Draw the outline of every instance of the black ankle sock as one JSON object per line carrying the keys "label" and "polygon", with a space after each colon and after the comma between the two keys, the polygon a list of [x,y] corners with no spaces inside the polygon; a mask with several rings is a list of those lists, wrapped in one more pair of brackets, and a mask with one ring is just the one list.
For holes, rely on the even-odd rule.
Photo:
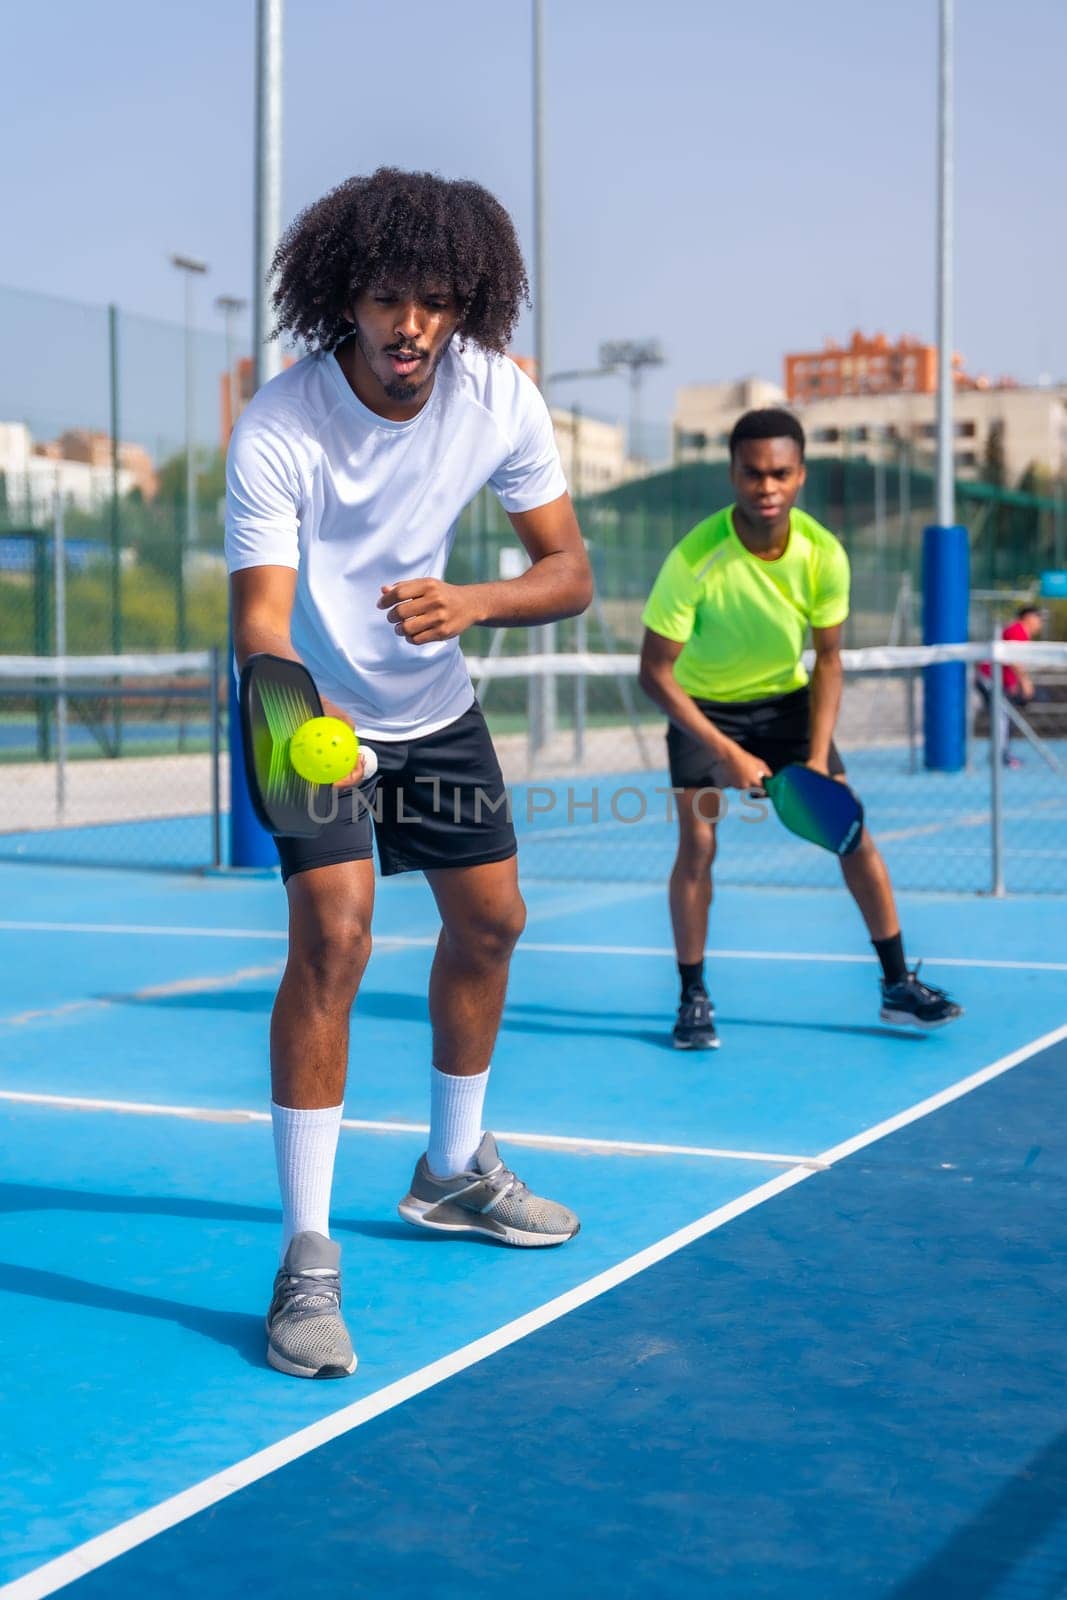
{"label": "black ankle sock", "polygon": [[907,972],[901,933],[898,933],[885,939],[872,941],[874,947],[881,963],[885,980],[889,985],[905,980]]}
{"label": "black ankle sock", "polygon": [[704,962],[700,961],[696,963],[689,964],[678,962],[678,968],[681,982],[682,998],[684,1001],[692,990],[697,989],[706,993],[704,969]]}

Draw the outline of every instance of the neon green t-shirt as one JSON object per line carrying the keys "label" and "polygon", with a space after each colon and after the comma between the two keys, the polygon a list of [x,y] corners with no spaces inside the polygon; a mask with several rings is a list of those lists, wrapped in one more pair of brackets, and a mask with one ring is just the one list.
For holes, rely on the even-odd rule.
{"label": "neon green t-shirt", "polygon": [[693,697],[725,702],[753,700],[792,692],[809,681],[801,659],[808,628],[835,627],[847,617],[849,605],[849,565],[846,553],[835,536],[808,514],[796,509],[791,512],[789,541],[780,559],[765,562],[747,550],[735,532],[732,505],[701,521],[666,557],[641,617],[648,630],[685,645],[674,666],[675,681]]}

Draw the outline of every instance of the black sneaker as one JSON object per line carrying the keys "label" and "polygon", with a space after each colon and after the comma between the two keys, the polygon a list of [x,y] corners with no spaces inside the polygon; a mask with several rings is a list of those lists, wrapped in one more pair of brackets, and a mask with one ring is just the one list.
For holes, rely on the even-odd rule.
{"label": "black sneaker", "polygon": [[672,1036],[674,1048],[688,1050],[705,1050],[719,1048],[720,1041],[714,1026],[714,1005],[703,991],[695,990],[688,993],[679,1006],[678,1013]]}
{"label": "black sneaker", "polygon": [[962,1007],[950,999],[945,992],[921,982],[918,975],[921,962],[912,970],[908,971],[905,978],[891,984],[882,979],[882,1004],[879,1018],[888,1024],[929,1029],[940,1027],[962,1015]]}

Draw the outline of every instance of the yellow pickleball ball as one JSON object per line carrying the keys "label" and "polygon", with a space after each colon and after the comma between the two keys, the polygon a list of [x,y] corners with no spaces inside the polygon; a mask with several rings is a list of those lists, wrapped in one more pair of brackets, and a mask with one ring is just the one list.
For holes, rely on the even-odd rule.
{"label": "yellow pickleball ball", "polygon": [[359,753],[359,741],[353,729],[339,718],[321,716],[308,720],[299,727],[289,743],[289,760],[297,774],[312,783],[323,784],[333,783],[347,776],[357,764]]}

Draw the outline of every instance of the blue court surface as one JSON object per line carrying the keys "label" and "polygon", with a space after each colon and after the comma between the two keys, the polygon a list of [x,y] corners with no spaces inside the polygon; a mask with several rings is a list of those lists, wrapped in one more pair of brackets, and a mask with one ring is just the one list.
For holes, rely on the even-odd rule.
{"label": "blue court surface", "polygon": [[1056,898],[901,897],[907,951],[967,1007],[961,1022],[927,1037],[880,1026],[876,968],[854,906],[839,890],[724,888],[714,906],[709,970],[723,1043],[717,1054],[683,1055],[669,1048],[676,981],[662,884],[528,882],[529,927],[516,956],[487,1113],[507,1158],[533,1187],[576,1208],[583,1232],[560,1250],[528,1252],[417,1233],[394,1211],[424,1142],[430,1043],[424,993],[437,922],[420,878],[380,884],[374,956],[354,1012],[350,1079],[335,1191],[334,1230],[344,1252],[346,1310],[361,1362],[352,1379],[318,1384],[284,1378],[265,1365],[263,1318],[276,1261],[278,1210],[267,1104],[266,1025],[285,950],[285,898],[276,878],[109,872],[0,865],[0,1338],[4,1425],[0,1439],[0,1596],[290,1596],[308,1593],[467,1596],[498,1585],[512,1596],[1034,1597],[1067,1594],[1067,1373],[1063,1102],[1067,1063],[1067,912]]}

